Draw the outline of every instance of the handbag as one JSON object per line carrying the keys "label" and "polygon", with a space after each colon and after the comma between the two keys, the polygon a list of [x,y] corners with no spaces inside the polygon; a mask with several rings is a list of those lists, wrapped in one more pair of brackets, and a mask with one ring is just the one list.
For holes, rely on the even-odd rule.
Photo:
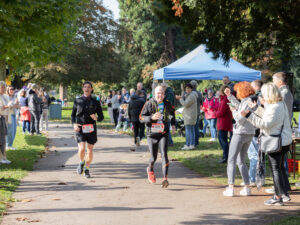
{"label": "handbag", "polygon": [[282,148],[282,139],[281,135],[283,128],[283,124],[281,128],[280,134],[276,135],[271,135],[267,136],[263,135],[260,136],[260,150],[263,152],[268,154],[280,152]]}

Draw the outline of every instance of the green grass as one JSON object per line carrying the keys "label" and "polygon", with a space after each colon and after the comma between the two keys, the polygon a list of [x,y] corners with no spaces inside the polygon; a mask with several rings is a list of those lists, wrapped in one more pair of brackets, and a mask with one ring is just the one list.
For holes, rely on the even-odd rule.
{"label": "green grass", "polygon": [[10,202],[15,201],[12,197],[13,193],[18,186],[22,178],[28,174],[28,171],[31,171],[35,162],[36,162],[38,158],[42,157],[45,147],[47,143],[47,138],[43,136],[36,136],[22,135],[20,126],[19,128],[18,126],[17,133],[14,145],[18,150],[7,150],[7,158],[13,162],[9,165],[1,165],[0,168],[0,213],[2,217],[6,209]]}

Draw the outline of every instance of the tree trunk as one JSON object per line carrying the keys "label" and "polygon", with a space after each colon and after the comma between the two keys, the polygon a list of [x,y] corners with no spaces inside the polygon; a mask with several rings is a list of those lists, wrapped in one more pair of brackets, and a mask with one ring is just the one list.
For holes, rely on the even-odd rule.
{"label": "tree trunk", "polygon": [[6,64],[4,60],[0,60],[0,81],[5,81],[6,75]]}
{"label": "tree trunk", "polygon": [[60,84],[59,92],[60,100],[64,101],[62,100],[67,99],[67,88],[65,86],[61,85]]}
{"label": "tree trunk", "polygon": [[165,50],[168,54],[170,62],[171,63],[175,61],[176,61],[175,46],[176,33],[176,29],[174,28],[168,28],[168,29],[165,33]]}

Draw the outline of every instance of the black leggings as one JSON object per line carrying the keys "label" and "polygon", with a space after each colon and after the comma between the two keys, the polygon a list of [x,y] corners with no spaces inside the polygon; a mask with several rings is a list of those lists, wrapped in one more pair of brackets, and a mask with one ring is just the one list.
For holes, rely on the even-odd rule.
{"label": "black leggings", "polygon": [[167,177],[168,174],[169,162],[167,153],[168,149],[168,135],[166,134],[162,135],[157,136],[159,137],[147,137],[147,140],[150,152],[151,157],[149,161],[149,166],[151,171],[153,171],[154,164],[157,158],[158,153],[158,149],[160,149],[161,150],[162,166],[163,177]]}
{"label": "black leggings", "polygon": [[143,124],[138,121],[134,122],[132,122],[134,130],[134,135],[135,145],[136,143],[136,138],[139,137],[140,139],[140,141],[143,137],[143,133],[144,129],[143,131],[144,124]]}
{"label": "black leggings", "polygon": [[30,130],[33,135],[36,131],[37,134],[40,134],[39,126],[40,122],[40,112],[36,111],[30,111],[31,116],[30,129]]}
{"label": "black leggings", "polygon": [[118,123],[119,109],[113,109],[113,117],[115,125],[115,127],[116,127]]}
{"label": "black leggings", "polygon": [[275,194],[278,195],[287,194],[291,189],[289,181],[287,176],[286,171],[284,166],[285,156],[289,150],[289,146],[283,146],[281,152],[277,153],[268,154],[268,156],[272,173],[275,191]]}

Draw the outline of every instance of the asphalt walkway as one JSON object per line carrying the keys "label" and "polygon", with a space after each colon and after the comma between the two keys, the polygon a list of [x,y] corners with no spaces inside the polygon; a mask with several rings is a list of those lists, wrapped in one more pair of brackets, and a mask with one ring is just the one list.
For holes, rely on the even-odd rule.
{"label": "asphalt walkway", "polygon": [[[19,225],[28,223],[54,225],[175,225],[184,224],[188,225],[197,224],[256,224],[268,224],[290,214],[295,214],[300,211],[300,192],[294,192],[291,196],[293,200],[283,207],[275,206],[264,206],[263,201],[270,197],[265,192],[253,190],[254,196],[246,197],[222,197],[224,186],[219,185],[182,166],[179,162],[171,161],[169,173],[170,186],[166,189],[161,189],[161,159],[156,164],[157,184],[152,185],[147,182],[146,175],[146,170],[149,154],[145,145],[135,152],[131,151],[132,138],[126,135],[121,135],[103,130],[98,130],[99,139],[95,147],[93,163],[90,170],[92,178],[88,179],[76,174],[76,168],[78,164],[77,147],[71,125],[63,124],[52,124],[49,134],[49,152],[46,157],[39,160],[34,169],[21,183],[13,197],[17,200],[8,211],[8,215],[3,218],[2,225]],[[236,188],[237,194],[241,188]]]}

